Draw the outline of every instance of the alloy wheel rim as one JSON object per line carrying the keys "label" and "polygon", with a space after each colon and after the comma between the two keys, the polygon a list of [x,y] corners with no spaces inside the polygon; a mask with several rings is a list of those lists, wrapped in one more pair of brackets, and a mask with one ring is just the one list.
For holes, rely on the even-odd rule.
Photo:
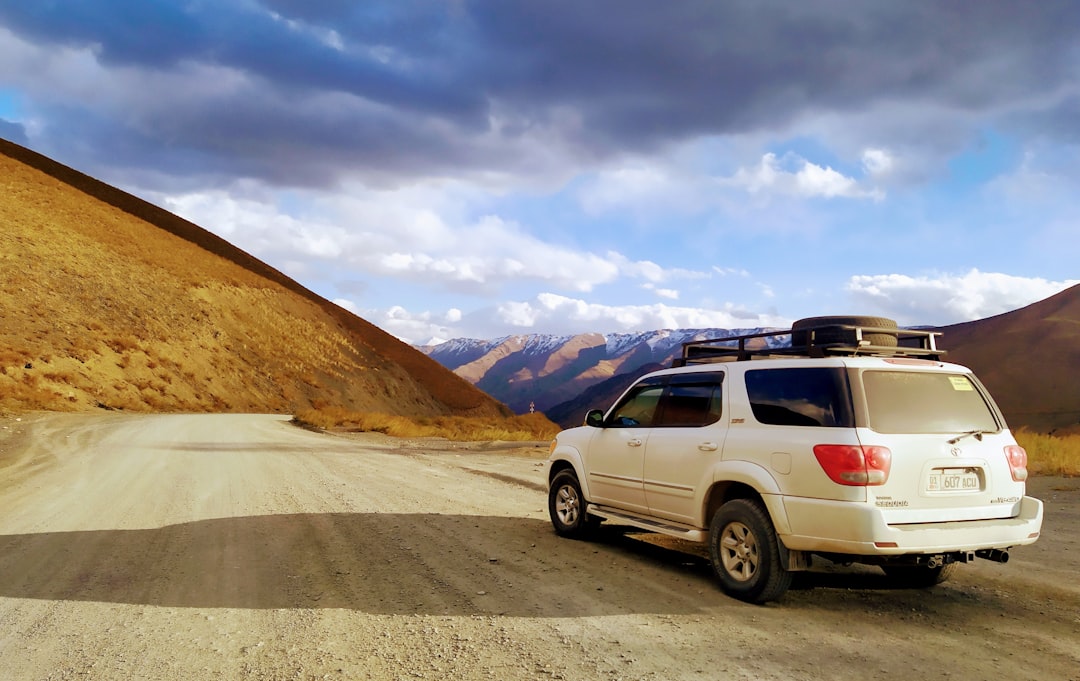
{"label": "alloy wheel rim", "polygon": [[720,545],[721,559],[725,572],[733,579],[742,582],[752,579],[758,570],[760,556],[756,539],[753,533],[744,523],[732,522],[725,527],[721,537]]}
{"label": "alloy wheel rim", "polygon": [[561,523],[568,526],[572,525],[577,521],[580,510],[580,499],[575,489],[568,485],[564,485],[558,490],[556,498],[556,512]]}

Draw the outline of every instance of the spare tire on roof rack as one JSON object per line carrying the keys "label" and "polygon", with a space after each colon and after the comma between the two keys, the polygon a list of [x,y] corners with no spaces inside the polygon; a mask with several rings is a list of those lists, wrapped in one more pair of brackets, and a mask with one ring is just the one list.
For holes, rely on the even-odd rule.
{"label": "spare tire on roof rack", "polygon": [[791,341],[792,347],[807,346],[810,339],[810,330],[814,330],[813,337],[815,345],[832,344],[836,343],[856,345],[856,330],[847,328],[837,328],[844,326],[856,326],[875,330],[862,332],[862,340],[874,346],[897,347],[897,324],[893,319],[870,316],[821,316],[797,320],[792,325]]}

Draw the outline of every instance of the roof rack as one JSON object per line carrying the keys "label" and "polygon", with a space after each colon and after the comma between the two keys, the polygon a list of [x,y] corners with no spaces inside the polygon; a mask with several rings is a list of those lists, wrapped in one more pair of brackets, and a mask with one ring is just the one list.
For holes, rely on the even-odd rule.
{"label": "roof rack", "polygon": [[[792,345],[789,340],[785,345],[782,336],[792,336],[792,329],[779,330],[686,342],[682,344],[682,356],[674,359],[673,366],[723,361],[741,361],[753,359],[796,357],[857,356],[907,357],[937,360],[947,351],[938,348],[936,338],[943,333],[927,330],[826,323],[796,330],[800,337],[805,336],[806,344]],[[880,344],[874,344],[865,336],[873,336]],[[767,342],[769,338],[779,339],[771,343]]]}

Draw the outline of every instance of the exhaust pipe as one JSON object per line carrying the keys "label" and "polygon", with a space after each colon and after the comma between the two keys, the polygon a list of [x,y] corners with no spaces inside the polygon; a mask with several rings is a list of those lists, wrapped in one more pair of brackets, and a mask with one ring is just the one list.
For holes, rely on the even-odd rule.
{"label": "exhaust pipe", "polygon": [[1007,550],[991,549],[975,551],[977,557],[1001,563],[1007,563],[1009,559],[1009,553]]}

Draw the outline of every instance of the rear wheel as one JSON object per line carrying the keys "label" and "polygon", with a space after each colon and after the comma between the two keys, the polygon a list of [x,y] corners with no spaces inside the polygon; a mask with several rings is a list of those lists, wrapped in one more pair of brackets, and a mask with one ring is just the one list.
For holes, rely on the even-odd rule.
{"label": "rear wheel", "polygon": [[759,502],[745,499],[736,499],[726,503],[718,509],[714,516],[710,531],[710,556],[714,571],[725,592],[738,599],[754,603],[762,603],[780,598],[791,585],[792,574],[782,567],[776,535],[767,513]]}
{"label": "rear wheel", "polygon": [[584,538],[599,524],[597,519],[588,515],[586,502],[576,475],[571,470],[563,470],[554,477],[550,486],[548,504],[551,521],[557,534],[570,538]]}
{"label": "rear wheel", "polygon": [[958,563],[953,563],[934,567],[901,565],[891,566],[882,566],[883,571],[896,586],[907,588],[928,588],[947,581],[957,569]]}

